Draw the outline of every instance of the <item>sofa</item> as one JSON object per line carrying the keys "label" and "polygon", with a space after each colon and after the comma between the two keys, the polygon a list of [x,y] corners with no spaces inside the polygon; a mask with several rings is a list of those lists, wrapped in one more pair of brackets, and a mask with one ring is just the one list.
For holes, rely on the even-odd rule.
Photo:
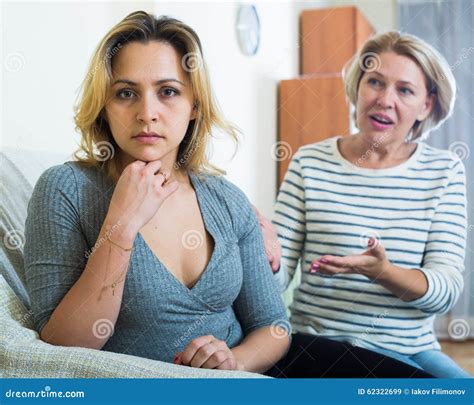
{"label": "sofa", "polygon": [[3,148],[0,152],[0,243],[0,377],[7,378],[268,378],[256,373],[233,371],[197,369],[129,355],[78,347],[55,346],[42,341],[33,326],[33,320],[29,297],[26,289],[23,257],[24,229],[28,202],[35,183],[43,171],[51,166],[71,160],[70,156],[55,153]]}

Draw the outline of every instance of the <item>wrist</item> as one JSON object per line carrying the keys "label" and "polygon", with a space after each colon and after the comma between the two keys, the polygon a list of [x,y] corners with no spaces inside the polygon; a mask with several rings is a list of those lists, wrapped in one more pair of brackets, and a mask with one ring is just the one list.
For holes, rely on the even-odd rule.
{"label": "wrist", "polygon": [[374,278],[374,280],[376,280],[380,282],[384,282],[388,281],[392,278],[393,274],[397,269],[397,267],[392,264],[387,258],[386,260],[384,260],[379,269],[378,273]]}
{"label": "wrist", "polygon": [[107,217],[103,224],[104,228],[106,237],[111,240],[123,246],[131,246],[136,238],[138,231],[129,223],[124,223],[121,219],[117,220],[112,218]]}
{"label": "wrist", "polygon": [[245,367],[244,362],[240,359],[238,353],[238,349],[236,352],[235,348],[231,349],[230,350],[234,357],[236,363],[236,367],[235,370],[240,371],[249,371],[245,369]]}

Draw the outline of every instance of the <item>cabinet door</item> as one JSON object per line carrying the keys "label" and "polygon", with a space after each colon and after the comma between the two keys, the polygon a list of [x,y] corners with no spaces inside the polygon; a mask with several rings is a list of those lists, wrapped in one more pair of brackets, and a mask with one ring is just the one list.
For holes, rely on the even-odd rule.
{"label": "cabinet door", "polygon": [[357,50],[373,33],[372,28],[362,13],[355,7],[342,7],[311,10],[304,10],[301,15],[301,37],[300,42],[301,56],[301,74],[328,73],[341,72],[345,63],[350,60]]}
{"label": "cabinet door", "polygon": [[285,153],[280,154],[285,158],[278,161],[278,188],[281,183],[285,174],[292,156],[301,145],[320,141],[336,135],[349,135],[349,107],[346,101],[342,77],[338,75],[324,75],[324,77],[304,77],[280,82],[278,104],[278,139],[281,143],[280,147]]}

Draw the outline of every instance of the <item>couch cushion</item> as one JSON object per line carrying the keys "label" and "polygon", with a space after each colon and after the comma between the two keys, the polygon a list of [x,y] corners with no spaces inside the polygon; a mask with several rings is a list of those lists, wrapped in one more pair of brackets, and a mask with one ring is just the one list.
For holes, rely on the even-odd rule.
{"label": "couch cushion", "polygon": [[55,346],[44,342],[40,340],[37,332],[33,330],[33,319],[32,314],[21,302],[2,276],[0,275],[0,339],[0,352],[1,376],[5,378],[268,378],[261,374],[236,371],[215,370],[201,369],[171,364],[129,355],[78,347]]}
{"label": "couch cushion", "polygon": [[53,165],[69,160],[67,154],[59,154],[41,151],[34,151],[9,148],[0,151],[0,193],[2,197],[0,201],[0,239],[1,243],[0,254],[0,272],[16,294],[28,309],[30,302],[25,286],[24,261],[23,263],[24,228],[27,211],[27,206],[35,183],[43,171]]}

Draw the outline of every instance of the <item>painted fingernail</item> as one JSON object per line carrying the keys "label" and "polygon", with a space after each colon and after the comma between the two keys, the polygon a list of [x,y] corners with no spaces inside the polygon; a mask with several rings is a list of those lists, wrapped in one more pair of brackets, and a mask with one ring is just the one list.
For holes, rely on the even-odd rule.
{"label": "painted fingernail", "polygon": [[328,263],[328,260],[323,258],[319,260],[321,263]]}

